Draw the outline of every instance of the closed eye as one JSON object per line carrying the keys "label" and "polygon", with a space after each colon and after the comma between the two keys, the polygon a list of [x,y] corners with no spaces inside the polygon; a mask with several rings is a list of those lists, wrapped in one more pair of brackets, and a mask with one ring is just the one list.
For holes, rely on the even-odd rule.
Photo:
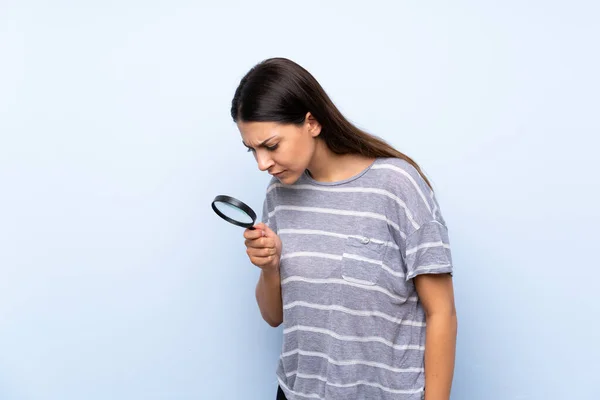
{"label": "closed eye", "polygon": [[[262,145],[262,147],[263,147],[269,151],[274,151],[278,148],[278,144],[277,144],[270,146]],[[249,152],[254,152],[255,150],[254,148],[247,146],[246,145],[248,153]]]}
{"label": "closed eye", "polygon": [[[269,151],[274,151],[278,148],[279,144],[280,143],[276,143],[271,145],[267,145],[268,142],[275,141],[277,137],[276,135],[275,135],[261,142],[258,146],[258,147],[262,147],[268,150]],[[255,152],[255,148],[248,146],[242,139],[242,143],[246,148],[247,146],[248,152]]]}

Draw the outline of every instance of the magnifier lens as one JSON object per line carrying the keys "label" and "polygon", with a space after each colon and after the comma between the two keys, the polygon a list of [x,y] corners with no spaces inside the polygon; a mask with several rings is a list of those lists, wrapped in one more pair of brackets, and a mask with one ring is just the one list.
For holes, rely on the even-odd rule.
{"label": "magnifier lens", "polygon": [[215,201],[215,205],[219,211],[229,218],[242,223],[247,224],[251,224],[255,221],[245,212],[239,208],[231,204]]}
{"label": "magnifier lens", "polygon": [[223,195],[217,195],[212,203],[213,210],[222,218],[231,223],[248,229],[252,229],[257,217],[255,211],[247,205],[239,200],[229,196]]}

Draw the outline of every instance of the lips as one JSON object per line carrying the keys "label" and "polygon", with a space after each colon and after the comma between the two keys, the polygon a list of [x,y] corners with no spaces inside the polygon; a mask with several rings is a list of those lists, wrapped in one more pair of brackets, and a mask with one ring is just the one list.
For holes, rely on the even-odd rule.
{"label": "lips", "polygon": [[276,177],[279,176],[285,172],[286,171],[282,171],[275,173],[271,173],[271,175]]}

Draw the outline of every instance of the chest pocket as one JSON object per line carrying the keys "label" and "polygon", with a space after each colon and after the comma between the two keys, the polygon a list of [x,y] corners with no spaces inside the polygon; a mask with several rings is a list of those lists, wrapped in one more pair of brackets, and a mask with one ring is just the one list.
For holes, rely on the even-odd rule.
{"label": "chest pocket", "polygon": [[376,285],[382,272],[382,268],[386,247],[383,243],[376,243],[366,237],[348,237],[345,242],[341,270],[342,278],[351,282],[366,285]]}

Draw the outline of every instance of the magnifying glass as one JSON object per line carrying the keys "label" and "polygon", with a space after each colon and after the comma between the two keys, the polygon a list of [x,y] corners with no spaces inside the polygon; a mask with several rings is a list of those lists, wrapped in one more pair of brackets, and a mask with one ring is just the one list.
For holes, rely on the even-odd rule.
{"label": "magnifying glass", "polygon": [[252,208],[234,197],[223,195],[216,196],[211,205],[215,213],[225,220],[235,225],[253,230],[256,219],[256,214]]}

